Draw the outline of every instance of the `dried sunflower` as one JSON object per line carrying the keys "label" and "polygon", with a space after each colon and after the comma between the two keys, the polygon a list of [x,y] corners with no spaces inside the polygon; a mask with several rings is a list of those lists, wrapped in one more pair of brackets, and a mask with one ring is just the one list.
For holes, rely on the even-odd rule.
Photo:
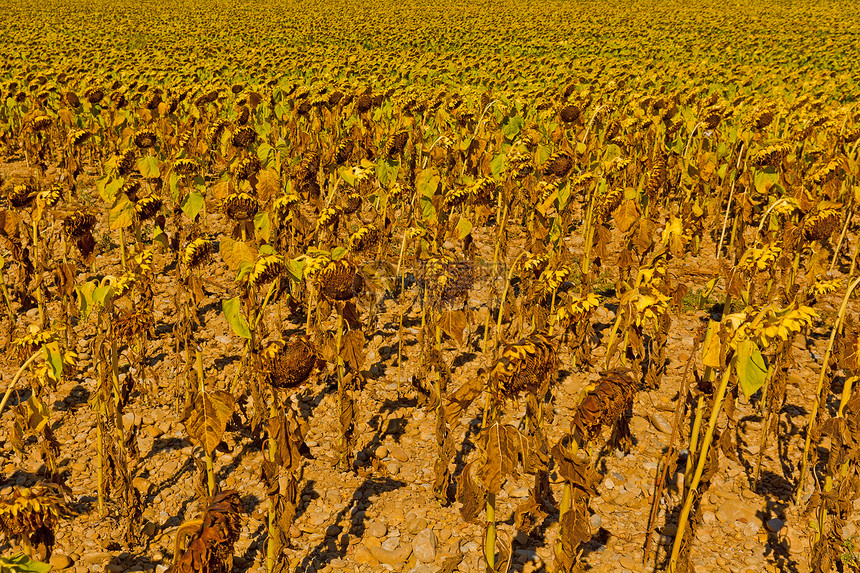
{"label": "dried sunflower", "polygon": [[372,249],[378,244],[381,237],[379,230],[375,225],[367,225],[359,228],[348,238],[348,247],[351,252],[356,253],[366,252]]}
{"label": "dried sunflower", "polygon": [[234,147],[245,148],[256,142],[257,134],[253,128],[249,126],[243,126],[236,130],[236,131],[233,135],[231,142]]}
{"label": "dried sunflower", "polygon": [[223,205],[224,211],[228,217],[238,221],[244,221],[253,218],[259,210],[259,202],[252,196],[243,192],[229,194],[224,200]]}
{"label": "dried sunflower", "polygon": [[274,280],[284,272],[285,268],[283,257],[275,254],[261,256],[256,262],[249,276],[249,281],[258,287]]}
{"label": "dried sunflower", "polygon": [[151,195],[143,198],[138,201],[135,206],[135,216],[138,221],[141,222],[151,219],[158,213],[162,206],[162,199],[156,196]]}
{"label": "dried sunflower", "polygon": [[210,257],[213,251],[213,244],[204,238],[197,238],[186,247],[183,257],[183,264],[192,269],[202,266]]}
{"label": "dried sunflower", "polygon": [[16,185],[8,192],[7,199],[11,206],[16,209],[21,209],[30,205],[37,195],[37,191],[33,185],[28,183]]}
{"label": "dried sunflower", "polygon": [[152,130],[144,129],[136,133],[133,139],[135,145],[142,149],[152,148],[157,142],[157,136]]}
{"label": "dried sunflower", "polygon": [[189,177],[195,175],[199,171],[199,166],[196,161],[186,158],[179,159],[174,162],[173,169],[178,175]]}
{"label": "dried sunflower", "polygon": [[296,336],[289,341],[279,340],[269,343],[262,353],[262,365],[263,373],[269,383],[278,388],[284,389],[297,387],[307,380],[312,371],[317,360],[316,350],[312,342],[305,336]]}
{"label": "dried sunflower", "polygon": [[524,391],[532,392],[543,397],[558,376],[558,356],[554,340],[545,334],[535,333],[512,344],[506,346],[490,371],[490,389],[496,400],[513,397]]}
{"label": "dried sunflower", "polygon": [[352,299],[356,294],[358,283],[358,277],[355,266],[345,259],[341,259],[336,261],[331,261],[322,268],[316,274],[316,282],[318,290],[327,298],[331,300],[342,301]]}

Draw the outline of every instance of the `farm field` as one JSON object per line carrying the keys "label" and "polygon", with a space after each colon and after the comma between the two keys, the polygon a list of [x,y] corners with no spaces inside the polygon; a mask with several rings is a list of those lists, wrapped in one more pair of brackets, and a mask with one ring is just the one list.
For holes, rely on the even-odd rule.
{"label": "farm field", "polygon": [[860,199],[860,17],[853,2],[650,2],[256,1],[9,1],[0,8],[0,571],[308,572],[796,572],[859,571],[860,339],[857,203]]}

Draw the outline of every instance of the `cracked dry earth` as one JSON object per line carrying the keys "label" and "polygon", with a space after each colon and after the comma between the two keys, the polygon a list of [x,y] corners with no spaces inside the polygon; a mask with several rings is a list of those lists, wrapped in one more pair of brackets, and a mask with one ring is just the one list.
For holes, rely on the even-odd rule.
{"label": "cracked dry earth", "polygon": [[[323,373],[289,399],[309,422],[307,443],[314,458],[305,462],[298,518],[291,529],[290,572],[389,571],[436,572],[450,556],[463,555],[455,571],[482,572],[481,527],[462,522],[457,501],[443,506],[433,495],[434,413],[421,407],[407,379],[415,372],[420,305],[412,304],[406,315],[407,354],[401,371],[396,360],[400,302],[389,295],[381,303],[377,322],[367,330],[366,384],[358,400],[357,472],[342,473],[333,468],[337,435],[337,398],[331,375]],[[56,571],[166,571],[172,562],[174,532],[183,521],[199,517],[202,510],[193,491],[200,449],[188,442],[174,388],[184,375],[184,362],[173,354],[174,280],[170,273],[156,273],[155,290],[156,339],[149,342],[150,388],[134,398],[125,415],[143,423],[139,441],[141,459],[134,471],[145,506],[140,546],[122,546],[120,511],[109,503],[107,517],[100,518],[96,504],[95,418],[86,400],[96,388],[91,324],[78,324],[74,331],[80,360],[76,374],[49,396],[53,426],[79,518],[61,521],[52,563]],[[738,402],[735,418],[739,423],[737,461],[724,459],[702,502],[702,519],[692,549],[692,562],[698,571],[778,571],[807,572],[809,528],[792,499],[809,406],[838,300],[834,295],[818,303],[821,316],[808,337],[799,337],[794,353],[797,363],[790,374],[787,405],[780,418],[780,432],[787,445],[778,453],[773,436],[764,457],[760,488],[753,492],[750,481],[757,461],[761,419],[756,403]],[[602,478],[591,504],[592,539],[582,555],[583,569],[598,572],[662,570],[675,533],[684,455],[664,492],[646,565],[643,548],[659,460],[667,447],[682,373],[693,348],[694,333],[708,313],[693,309],[674,319],[668,339],[668,367],[659,390],[636,394],[631,423],[634,445],[627,454],[604,448],[596,465]],[[263,442],[241,427],[231,427],[225,437],[229,453],[216,453],[215,468],[220,488],[239,490],[245,511],[233,571],[264,572],[267,500],[261,476]],[[238,372],[243,346],[225,322],[219,302],[230,294],[232,276],[217,254],[205,269],[207,298],[201,305],[203,358],[207,376],[218,388],[227,388]],[[570,371],[569,349],[562,347],[560,376],[555,388],[549,440],[553,444],[569,427],[581,388],[599,378],[599,367]],[[478,348],[490,284],[479,283],[471,294],[470,342],[460,348],[447,338],[445,359],[454,364],[453,390],[485,365]],[[37,445],[31,441],[23,458],[14,453],[9,442],[13,415],[8,407],[0,420],[0,462],[3,496],[15,485],[30,485],[41,468]],[[554,570],[552,548],[558,528],[556,511],[530,536],[515,536],[512,570],[525,573]],[[474,455],[482,400],[477,400],[459,420],[455,476]],[[512,509],[528,495],[528,479],[509,479],[498,497],[501,538],[513,535]],[[670,270],[692,289],[701,287],[716,271],[716,262],[704,255],[672,263]],[[596,364],[602,360],[618,300],[607,296],[592,319],[602,342],[594,351]],[[305,318],[282,309],[266,314],[267,330],[300,326]],[[104,275],[120,270],[117,249],[97,256],[95,267]],[[489,232],[478,238],[479,256],[491,258]],[[523,416],[523,400],[509,407],[506,415],[515,421]],[[226,227],[219,214],[209,214],[209,229]],[[10,380],[15,365],[6,361],[2,380]],[[419,290],[413,286],[401,299],[410,304]],[[156,270],[169,263],[164,254],[156,254]],[[554,497],[560,499],[560,483],[552,473]],[[853,520],[842,534],[849,539],[857,529]],[[79,282],[93,277],[80,266]],[[36,310],[30,310],[24,323],[36,321]],[[701,253],[713,253],[714,245],[707,241]],[[579,247],[574,237],[567,245],[574,253]],[[12,406],[27,395],[13,395]],[[1,542],[0,551],[9,551],[9,542]]]}

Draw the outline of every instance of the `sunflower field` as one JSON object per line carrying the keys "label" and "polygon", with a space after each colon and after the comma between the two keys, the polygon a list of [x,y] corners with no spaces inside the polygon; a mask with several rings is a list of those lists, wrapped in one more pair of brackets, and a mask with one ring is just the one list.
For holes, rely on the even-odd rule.
{"label": "sunflower field", "polygon": [[860,13],[853,1],[571,1],[331,0],[154,1],[6,0],[0,11],[0,572],[461,572],[700,571],[823,573],[860,570],[860,325],[858,251],[860,187]]}

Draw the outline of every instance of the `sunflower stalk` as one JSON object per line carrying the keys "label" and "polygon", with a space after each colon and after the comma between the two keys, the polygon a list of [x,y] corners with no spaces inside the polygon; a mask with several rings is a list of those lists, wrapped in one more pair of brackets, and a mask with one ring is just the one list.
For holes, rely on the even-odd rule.
{"label": "sunflower stalk", "polygon": [[857,277],[848,287],[844,297],[825,352],[823,358],[809,419],[804,448],[801,461],[796,493],[796,499],[801,501],[803,494],[804,482],[808,468],[809,453],[813,432],[813,428],[817,418],[820,405],[827,371],[836,336],[840,330],[846,314],[848,303],[852,293],[860,282],[860,277]]}

